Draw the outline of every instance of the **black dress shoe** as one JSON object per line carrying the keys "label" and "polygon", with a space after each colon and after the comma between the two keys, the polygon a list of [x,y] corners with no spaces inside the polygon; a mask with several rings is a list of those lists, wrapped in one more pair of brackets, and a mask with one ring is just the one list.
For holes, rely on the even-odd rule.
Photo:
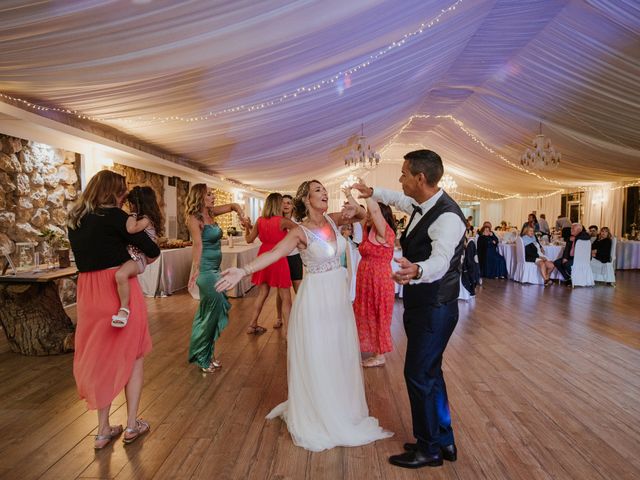
{"label": "black dress shoe", "polygon": [[[454,463],[457,459],[457,449],[455,445],[456,444],[452,444],[441,448],[441,454],[443,459]],[[417,443],[405,443],[403,448],[407,451],[417,451]]]}
{"label": "black dress shoe", "polygon": [[428,466],[434,467],[443,465],[443,458],[439,453],[430,455],[425,454],[418,450],[414,451],[409,451],[402,454],[390,456],[388,461],[393,465],[405,468],[409,468],[413,469]]}

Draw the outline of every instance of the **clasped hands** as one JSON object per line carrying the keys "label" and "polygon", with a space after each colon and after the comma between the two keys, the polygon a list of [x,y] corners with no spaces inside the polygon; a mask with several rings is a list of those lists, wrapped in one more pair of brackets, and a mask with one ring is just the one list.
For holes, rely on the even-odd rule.
{"label": "clasped hands", "polygon": [[397,283],[401,285],[409,284],[410,281],[415,278],[418,273],[418,266],[410,261],[404,257],[398,259],[394,258],[394,261],[400,265],[400,270],[399,268],[396,272],[392,272],[391,278]]}

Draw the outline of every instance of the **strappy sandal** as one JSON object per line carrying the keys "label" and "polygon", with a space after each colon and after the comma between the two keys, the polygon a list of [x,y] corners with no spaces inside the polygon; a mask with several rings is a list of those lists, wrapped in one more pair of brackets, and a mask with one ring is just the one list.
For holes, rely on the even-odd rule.
{"label": "strappy sandal", "polygon": [[100,450],[104,448],[109,445],[112,441],[123,433],[123,428],[121,424],[117,426],[110,426],[110,433],[106,435],[95,435],[94,448],[96,450]]}
{"label": "strappy sandal", "polygon": [[200,367],[200,370],[204,373],[208,374],[213,373],[217,370],[221,368],[222,368],[221,362],[217,360],[213,359],[210,363],[208,367]]}
{"label": "strappy sandal", "polygon": [[257,326],[249,326],[247,332],[246,331],[247,334],[260,335],[266,332],[267,330],[263,327],[259,325],[255,325]]}
{"label": "strappy sandal", "polygon": [[[145,421],[141,419],[136,419],[136,427],[132,428],[127,427],[124,432],[123,441],[124,444],[130,444],[136,441],[140,437],[150,431],[150,425]],[[129,438],[126,434],[130,434]]]}
{"label": "strappy sandal", "polygon": [[[120,307],[118,311],[117,315],[113,315],[111,323],[112,327],[119,328],[124,328],[127,324],[130,313],[129,309],[125,307]],[[121,316],[120,312],[124,312],[126,314]]]}
{"label": "strappy sandal", "polygon": [[384,366],[386,362],[384,356],[381,356],[377,357],[371,357],[362,362],[362,366],[366,368]]}

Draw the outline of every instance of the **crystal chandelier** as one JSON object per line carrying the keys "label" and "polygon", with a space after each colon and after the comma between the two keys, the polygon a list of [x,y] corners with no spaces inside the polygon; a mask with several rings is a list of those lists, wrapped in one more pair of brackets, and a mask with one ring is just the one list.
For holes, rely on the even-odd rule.
{"label": "crystal chandelier", "polygon": [[561,153],[555,150],[549,139],[546,139],[542,132],[542,125],[540,122],[540,127],[539,134],[533,139],[533,150],[527,148],[520,158],[520,162],[523,167],[540,170],[551,170],[557,168],[561,160]]}
{"label": "crystal chandelier", "polygon": [[438,183],[438,187],[439,187],[448,192],[452,192],[456,190],[457,188],[457,184],[451,175],[447,174],[444,174],[440,181]]}
{"label": "crystal chandelier", "polygon": [[372,149],[371,145],[367,141],[364,135],[364,124],[362,124],[360,137],[358,136],[357,144],[355,149],[351,149],[345,158],[345,166],[354,171],[358,169],[363,168],[371,170],[377,167],[381,158],[379,153]]}

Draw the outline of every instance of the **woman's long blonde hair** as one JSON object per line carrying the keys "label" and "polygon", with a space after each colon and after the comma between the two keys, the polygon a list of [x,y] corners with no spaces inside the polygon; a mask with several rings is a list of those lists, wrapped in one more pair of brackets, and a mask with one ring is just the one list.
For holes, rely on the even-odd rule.
{"label": "woman's long blonde hair", "polygon": [[[202,213],[205,203],[205,198],[209,188],[203,183],[193,185],[189,191],[186,202],[185,213],[185,221],[188,226],[189,218],[192,215],[200,221],[204,221]],[[209,209],[209,214],[212,218],[214,217],[213,210]]]}
{"label": "woman's long blonde hair", "polygon": [[117,173],[107,170],[102,170],[93,176],[68,214],[67,224],[69,228],[76,229],[81,226],[81,222],[85,215],[96,212],[99,208],[106,207],[118,207],[118,197],[122,197],[127,191],[126,181],[125,177]]}
{"label": "woman's long blonde hair", "polygon": [[261,216],[265,218],[270,218],[274,216],[282,216],[282,202],[283,198],[280,193],[270,193],[265,200],[265,203],[262,212]]}

